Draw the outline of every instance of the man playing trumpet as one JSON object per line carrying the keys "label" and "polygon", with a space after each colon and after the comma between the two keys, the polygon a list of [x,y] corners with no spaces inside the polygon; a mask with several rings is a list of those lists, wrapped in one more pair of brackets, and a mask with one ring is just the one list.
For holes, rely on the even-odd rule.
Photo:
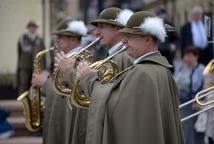
{"label": "man playing trumpet", "polygon": [[[46,82],[42,83],[37,83],[38,80],[39,82],[39,77],[35,75],[32,81],[32,85],[36,86],[40,86],[44,92],[46,96],[45,109],[43,124],[43,132],[44,130],[43,139],[44,143],[57,144],[61,143],[64,144],[69,143],[70,139],[70,136],[66,134],[70,133],[70,126],[67,125],[68,121],[70,122],[72,120],[72,116],[70,110],[66,108],[68,107],[67,98],[63,96],[56,93],[53,88],[53,82],[52,78],[49,78]],[[85,25],[82,21],[73,20],[66,20],[59,25],[60,29],[57,31],[53,33],[57,36],[57,42],[60,52],[56,54],[56,61],[58,61],[58,57],[62,56],[61,55],[65,56],[80,50],[81,49],[80,45],[81,39],[82,36],[86,35],[87,31],[87,29]],[[62,66],[58,63],[56,63],[55,66]],[[65,82],[65,79],[70,79],[65,77],[66,78],[61,81]],[[73,64],[68,63],[70,64],[66,64],[66,66],[71,65]]]}

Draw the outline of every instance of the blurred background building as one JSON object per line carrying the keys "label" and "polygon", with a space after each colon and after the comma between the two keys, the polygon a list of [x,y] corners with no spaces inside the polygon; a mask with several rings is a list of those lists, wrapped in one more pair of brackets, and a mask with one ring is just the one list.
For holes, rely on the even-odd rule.
{"label": "blurred background building", "polygon": [[107,7],[112,6],[118,6],[124,8],[130,8],[136,11],[144,9],[147,10],[153,10],[158,7],[162,5],[167,9],[168,14],[168,18],[175,26],[179,33],[180,28],[189,18],[192,6],[196,4],[200,4],[203,8],[211,23],[212,23],[212,27],[214,26],[213,22],[214,12],[214,0],[149,0],[0,0],[0,13],[1,19],[0,32],[0,43],[1,49],[0,55],[1,59],[0,68],[0,73],[15,73],[17,56],[16,51],[16,45],[20,34],[25,30],[26,24],[31,19],[36,21],[39,25],[39,33],[43,38],[45,42],[46,47],[49,48],[50,38],[50,33],[54,28],[54,27],[59,20],[66,16],[81,19],[87,22],[95,18],[100,11]]}

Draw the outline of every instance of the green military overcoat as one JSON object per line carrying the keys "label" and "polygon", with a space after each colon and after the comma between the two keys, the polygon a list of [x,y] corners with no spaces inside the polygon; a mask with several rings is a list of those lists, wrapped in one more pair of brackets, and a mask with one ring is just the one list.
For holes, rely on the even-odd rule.
{"label": "green military overcoat", "polygon": [[[42,92],[46,98],[45,102],[45,106],[43,122],[43,143],[46,144],[56,144],[60,143],[67,144],[69,143],[68,135],[67,137],[66,132],[68,128],[67,124],[66,126],[67,121],[71,121],[72,116],[71,115],[70,109],[66,109],[66,107],[68,107],[67,97],[65,97],[56,93],[53,87],[53,80],[51,76],[45,83],[42,88]],[[51,52],[52,64],[51,69],[53,70],[54,59],[53,59],[56,52],[55,50],[52,54]],[[66,84],[65,79],[68,79],[67,74],[61,82]]]}
{"label": "green military overcoat", "polygon": [[45,106],[45,110],[43,122],[43,138],[44,144],[57,144],[61,143],[64,144],[68,144],[69,142],[69,137],[66,132],[67,131],[69,126],[67,125],[68,121],[72,121],[72,113],[70,109],[67,107],[69,107],[67,99],[67,97],[65,97],[56,93],[53,88],[53,80],[51,79],[49,79],[46,83],[44,87],[46,98]]}
{"label": "green military overcoat", "polygon": [[178,91],[174,80],[168,68],[170,66],[165,58],[158,53],[156,54],[150,55],[142,59],[138,64],[134,65],[117,75],[112,82],[104,85],[96,85],[96,83],[92,85],[86,83],[92,74],[83,78],[80,86],[84,89],[85,92],[91,95],[87,125],[86,144],[184,144],[183,139],[178,110]]}

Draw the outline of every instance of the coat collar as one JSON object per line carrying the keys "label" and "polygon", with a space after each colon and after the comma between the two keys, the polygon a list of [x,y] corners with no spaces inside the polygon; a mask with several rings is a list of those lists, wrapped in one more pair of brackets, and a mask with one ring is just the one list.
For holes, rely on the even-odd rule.
{"label": "coat collar", "polygon": [[134,65],[139,63],[141,60],[142,59],[145,57],[146,57],[155,53],[158,53],[158,51],[154,51],[144,54],[136,59],[134,61]]}
{"label": "coat collar", "polygon": [[156,53],[151,53],[151,54],[141,58],[140,60],[139,58],[139,64],[147,63],[150,62],[148,63],[153,63],[161,65],[165,67],[170,68],[173,66],[171,65],[170,65],[165,57],[161,56],[160,52],[154,52]]}
{"label": "coat collar", "polygon": [[[144,58],[143,56],[141,60],[140,58],[138,64],[151,63],[153,63],[161,65],[167,68],[171,68],[173,66],[171,65],[170,65],[165,57],[161,56],[160,52],[158,51],[154,53],[152,53],[150,54],[145,56]],[[117,78],[118,80],[120,76],[121,79],[127,71],[129,71],[135,67],[135,65],[133,65],[120,72],[114,77],[112,79],[110,82],[112,82],[116,80]]]}

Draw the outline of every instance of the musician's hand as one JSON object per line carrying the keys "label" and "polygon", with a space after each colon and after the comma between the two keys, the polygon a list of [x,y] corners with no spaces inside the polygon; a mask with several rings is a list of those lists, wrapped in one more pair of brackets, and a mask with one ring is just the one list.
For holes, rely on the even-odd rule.
{"label": "musician's hand", "polygon": [[75,59],[71,59],[67,58],[65,54],[63,53],[65,52],[59,52],[61,53],[57,53],[55,59],[55,68],[59,69],[63,72],[64,72],[68,69],[74,66],[75,62]]}
{"label": "musician's hand", "polygon": [[48,71],[43,71],[42,73],[38,74],[34,74],[32,78],[31,85],[32,83],[32,87],[40,87],[44,85],[44,84],[47,80],[50,74]]}
{"label": "musician's hand", "polygon": [[87,62],[83,62],[79,63],[79,65],[77,67],[77,79],[79,79],[83,77],[84,76],[89,73],[93,73],[97,72],[97,70],[91,69],[88,64]]}

